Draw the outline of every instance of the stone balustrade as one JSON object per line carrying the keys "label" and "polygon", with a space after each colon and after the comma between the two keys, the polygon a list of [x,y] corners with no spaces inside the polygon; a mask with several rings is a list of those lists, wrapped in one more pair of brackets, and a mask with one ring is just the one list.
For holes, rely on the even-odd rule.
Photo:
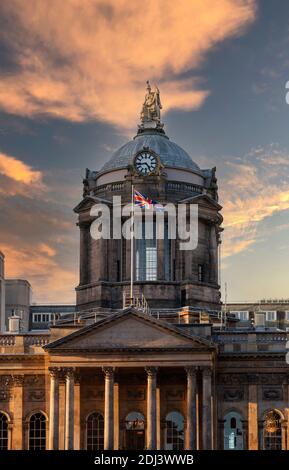
{"label": "stone balustrade", "polygon": [[50,333],[45,333],[43,334],[4,334],[0,335],[0,353],[12,353],[10,354],[18,353],[26,353],[35,352],[37,347],[37,353],[43,352],[42,347],[49,343],[50,339]]}

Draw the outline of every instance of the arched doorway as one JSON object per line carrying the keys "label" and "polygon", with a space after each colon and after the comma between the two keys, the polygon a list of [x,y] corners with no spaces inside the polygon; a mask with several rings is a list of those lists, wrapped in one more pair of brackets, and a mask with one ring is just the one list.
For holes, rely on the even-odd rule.
{"label": "arched doorway", "polygon": [[139,412],[133,411],[126,416],[125,423],[125,449],[130,450],[143,450],[145,446],[145,427],[144,422],[145,424],[144,416]]}
{"label": "arched doorway", "polygon": [[166,450],[184,450],[184,418],[182,414],[176,411],[174,411],[167,414],[166,418],[165,447]]}
{"label": "arched doorway", "polygon": [[267,412],[265,416],[264,422],[263,433],[263,450],[282,450],[282,425],[281,427],[282,418],[281,413],[276,410],[272,410]]}
{"label": "arched doorway", "polygon": [[243,428],[241,415],[238,412],[232,411],[225,415],[224,430],[224,450],[243,450],[244,446],[243,432]]}

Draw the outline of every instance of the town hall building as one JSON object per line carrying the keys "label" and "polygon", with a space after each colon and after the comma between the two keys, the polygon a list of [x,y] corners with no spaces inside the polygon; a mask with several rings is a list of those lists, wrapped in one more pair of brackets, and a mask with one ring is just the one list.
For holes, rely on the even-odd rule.
{"label": "town hall building", "polygon": [[[256,313],[245,326],[236,316],[222,312],[220,295],[219,258],[223,220],[218,195],[216,168],[201,169],[181,147],[169,139],[161,119],[160,91],[148,84],[136,136],[115,152],[99,171],[87,170],[83,186],[83,198],[75,208],[80,239],[80,277],[76,292],[76,308],[61,316],[55,317],[46,330],[10,330],[5,321],[0,337],[0,449],[50,450],[155,449],[179,450],[186,449],[212,449],[243,450],[289,449],[289,366],[286,361],[286,319],[280,327],[265,327]],[[136,190],[150,205],[186,204],[198,206],[198,244],[194,250],[180,250],[180,238],[171,238],[169,221],[165,211],[163,238],[156,236],[157,212],[151,217],[152,237],[142,236],[133,240],[125,238],[97,238],[92,236],[91,227],[95,220],[92,209],[96,204],[105,204],[112,214],[115,197],[121,198],[121,205],[130,204]],[[134,225],[142,227],[144,221],[136,216]],[[20,318],[12,314],[10,321],[14,326]]]}

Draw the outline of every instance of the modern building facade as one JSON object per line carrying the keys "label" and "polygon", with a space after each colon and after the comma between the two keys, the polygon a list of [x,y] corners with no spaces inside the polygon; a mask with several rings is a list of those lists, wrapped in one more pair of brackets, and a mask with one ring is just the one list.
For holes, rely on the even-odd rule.
{"label": "modern building facade", "polygon": [[[263,328],[257,316],[245,320],[233,312],[246,310],[242,305],[222,311],[218,273],[218,253],[222,220],[215,169],[200,169],[183,149],[169,140],[160,118],[161,103],[158,89],[152,91],[149,84],[136,137],[116,151],[99,172],[87,170],[82,201],[75,207],[80,233],[80,282],[76,289],[77,298],[76,309],[53,322],[46,331],[29,331],[24,334],[5,333],[0,336],[0,449],[171,449],[289,449],[289,366],[286,361],[286,323]],[[105,204],[110,214],[113,209],[113,197],[121,196],[121,204],[131,202],[132,186],[141,194],[160,204],[188,203],[198,206],[198,245],[196,250],[180,250],[181,239],[169,239],[165,214],[164,237],[159,240],[155,235],[156,218],[151,219],[152,238],[141,237],[133,243],[123,237],[119,239],[96,239],[90,235],[96,215],[90,211],[97,204]],[[131,265],[133,269],[134,286],[131,290]],[[123,215],[122,222],[126,222],[128,215]],[[136,225],[143,222],[136,218]]]}

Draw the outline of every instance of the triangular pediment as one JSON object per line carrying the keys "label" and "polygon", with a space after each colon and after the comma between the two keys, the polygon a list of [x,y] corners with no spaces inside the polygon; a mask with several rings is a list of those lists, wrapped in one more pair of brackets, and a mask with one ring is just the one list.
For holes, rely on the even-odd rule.
{"label": "triangular pediment", "polygon": [[192,336],[178,331],[175,327],[168,326],[163,323],[148,316],[131,311],[113,315],[108,319],[104,320],[83,328],[58,340],[51,343],[44,348],[50,351],[92,351],[136,349],[150,350],[191,349],[206,350],[214,348],[214,345],[209,341],[196,336]]}
{"label": "triangular pediment", "polygon": [[205,194],[201,194],[201,195],[192,196],[188,198],[182,199],[184,200],[179,201],[179,203],[187,203],[198,204],[202,206],[203,207],[209,208],[220,211],[222,207],[218,202],[212,199],[212,198]]}
{"label": "triangular pediment", "polygon": [[95,196],[85,196],[81,202],[73,209],[75,211],[74,212],[78,213],[86,210],[89,209],[96,204],[106,204],[110,205],[111,203],[111,201],[106,200],[106,199]]}

